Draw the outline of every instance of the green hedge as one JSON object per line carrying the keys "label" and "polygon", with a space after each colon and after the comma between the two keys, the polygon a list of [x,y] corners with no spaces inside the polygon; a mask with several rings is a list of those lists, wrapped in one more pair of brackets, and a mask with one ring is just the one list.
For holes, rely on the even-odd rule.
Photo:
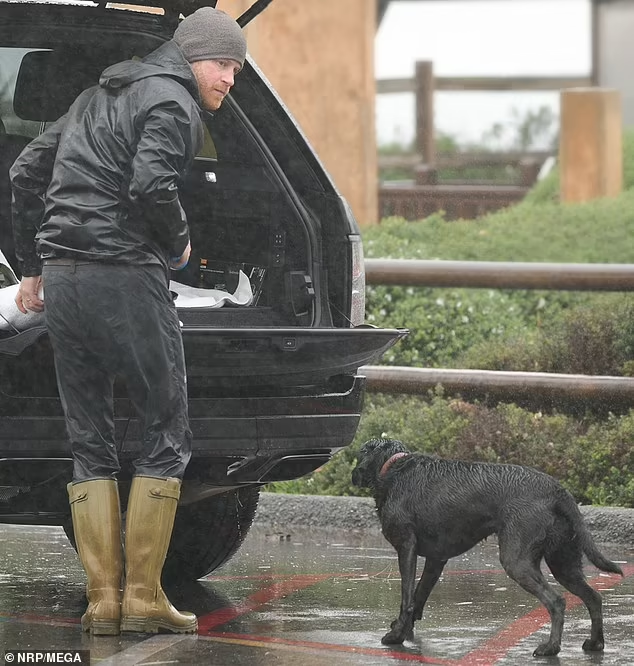
{"label": "green hedge", "polygon": [[351,485],[350,477],[360,444],[370,438],[383,436],[401,439],[412,450],[452,458],[476,461],[506,462],[533,466],[560,479],[580,503],[634,507],[634,450],[632,443],[634,436],[634,413],[599,421],[589,417],[581,419],[562,414],[546,414],[524,410],[512,404],[501,404],[493,408],[443,397],[441,390],[429,397],[373,395],[368,400],[354,444],[337,454],[332,461],[310,476],[294,481],[272,484],[268,490],[309,494],[362,495],[367,494]]}

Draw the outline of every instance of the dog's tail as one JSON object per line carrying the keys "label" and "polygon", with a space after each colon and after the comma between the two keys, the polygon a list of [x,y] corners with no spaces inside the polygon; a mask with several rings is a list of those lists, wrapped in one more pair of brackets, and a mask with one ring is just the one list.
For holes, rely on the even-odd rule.
{"label": "dog's tail", "polygon": [[606,572],[618,574],[622,576],[624,575],[622,569],[614,562],[605,557],[598,549],[586,527],[585,532],[582,538],[582,545],[584,552],[590,561],[598,568]]}
{"label": "dog's tail", "polygon": [[579,540],[582,549],[589,561],[602,571],[617,574],[623,576],[623,570],[614,562],[605,557],[599,550],[591,534],[577,505],[572,496],[567,493],[564,510],[572,522],[575,533],[575,538]]}

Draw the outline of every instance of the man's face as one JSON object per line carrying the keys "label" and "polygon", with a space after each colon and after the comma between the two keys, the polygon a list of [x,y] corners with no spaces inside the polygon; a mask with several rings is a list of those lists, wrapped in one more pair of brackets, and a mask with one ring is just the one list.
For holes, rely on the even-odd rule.
{"label": "man's face", "polygon": [[224,99],[233,85],[235,76],[240,70],[240,64],[234,60],[228,59],[220,59],[218,60],[204,60],[191,63],[191,67],[193,71],[199,87],[203,108],[209,111],[215,111],[220,107]]}

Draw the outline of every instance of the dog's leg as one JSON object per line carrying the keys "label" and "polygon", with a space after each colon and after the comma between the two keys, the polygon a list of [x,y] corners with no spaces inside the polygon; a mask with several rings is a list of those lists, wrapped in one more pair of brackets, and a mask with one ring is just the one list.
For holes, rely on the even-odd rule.
{"label": "dog's leg", "polygon": [[538,598],[548,611],[551,619],[551,630],[549,639],[534,650],[533,656],[553,656],[559,654],[564,621],[565,599],[548,584],[540,569],[541,557],[536,561],[529,548],[523,547],[519,540],[514,540],[513,546],[509,547],[503,535],[499,535],[500,555],[500,561],[508,575],[524,589]]}
{"label": "dog's leg", "polygon": [[426,558],[423,573],[416,588],[415,595],[414,608],[413,617],[414,621],[422,619],[423,609],[431,592],[441,575],[447,560],[439,560]]}
{"label": "dog's leg", "polygon": [[382,639],[382,644],[401,644],[407,638],[411,637],[413,631],[414,587],[416,576],[417,555],[415,539],[412,537],[397,547],[399,568],[401,579],[401,605],[399,617],[391,625],[391,629]]}
{"label": "dog's leg", "polygon": [[602,651],[604,647],[602,604],[601,595],[587,583],[583,574],[581,553],[565,553],[557,552],[546,557],[546,561],[554,576],[558,582],[573,594],[581,598],[588,610],[591,620],[591,637],[584,642],[582,647],[584,651]]}

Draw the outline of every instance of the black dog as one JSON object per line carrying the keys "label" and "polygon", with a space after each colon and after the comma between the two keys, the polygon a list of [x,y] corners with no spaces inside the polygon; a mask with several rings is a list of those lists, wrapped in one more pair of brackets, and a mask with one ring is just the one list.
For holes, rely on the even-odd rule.
{"label": "black dog", "polygon": [[[583,553],[600,570],[623,575],[621,569],[599,552],[571,495],[553,478],[534,469],[516,465],[451,461],[410,452],[397,440],[372,439],[362,446],[352,477],[353,485],[371,488],[384,535],[397,551],[402,590],[400,614],[382,640],[383,644],[398,644],[412,636],[414,622],[422,618],[423,608],[448,559],[464,553],[491,534],[498,536],[500,560],[507,574],[523,588],[537,597],[548,610],[551,620],[550,639],[536,648],[533,656],[550,656],[559,653],[564,620],[565,599],[548,584],[540,569],[541,560],[545,560],[557,581],[584,602],[591,616],[591,636],[582,644],[585,651],[602,651],[604,646],[601,596],[585,580],[582,567]],[[424,571],[415,590],[417,556],[425,557]]]}

